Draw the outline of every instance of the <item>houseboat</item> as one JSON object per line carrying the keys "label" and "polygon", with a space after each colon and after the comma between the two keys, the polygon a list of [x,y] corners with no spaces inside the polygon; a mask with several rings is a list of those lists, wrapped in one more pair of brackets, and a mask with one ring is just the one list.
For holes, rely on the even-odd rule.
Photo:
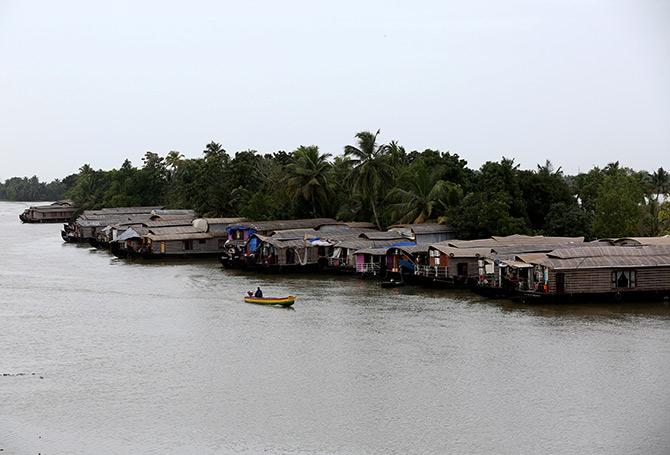
{"label": "houseboat", "polygon": [[618,301],[627,300],[670,299],[670,245],[646,245],[644,246],[604,246],[558,249],[546,254],[518,255],[516,259],[521,263],[526,264],[527,274],[519,279],[522,284],[517,292],[523,302],[541,301],[560,302],[575,300],[605,300]]}
{"label": "houseboat", "polygon": [[470,247],[458,248],[453,246],[447,242],[432,244],[428,246],[428,263],[417,267],[417,274],[426,280],[440,286],[449,287],[456,287],[467,286],[473,282],[476,282],[479,276],[479,259],[486,257],[491,253],[491,247]]}
{"label": "houseboat", "polygon": [[273,221],[252,221],[236,223],[229,225],[226,229],[228,237],[225,250],[219,259],[225,268],[245,268],[247,265],[247,260],[249,256],[247,245],[247,241],[255,234],[259,234],[266,237],[272,236],[275,232],[280,231],[299,229],[311,229],[327,225],[339,225],[340,223],[333,219],[327,218],[322,218],[318,219],[279,220]]}
{"label": "houseboat", "polygon": [[389,247],[365,248],[355,251],[354,253],[356,273],[365,277],[383,277],[386,273],[386,254]]}
{"label": "houseboat", "polygon": [[260,270],[289,272],[287,271],[307,271],[322,270],[328,267],[329,259],[336,245],[347,240],[359,239],[361,235],[373,231],[368,227],[351,227],[349,223],[320,225],[314,228],[278,230],[271,232],[271,236],[263,236],[259,234],[253,234],[245,244],[245,253],[247,268],[254,267]]}
{"label": "houseboat", "polygon": [[530,271],[527,264],[516,260],[516,256],[520,254],[535,255],[541,255],[557,249],[570,248],[583,248],[590,244],[583,242],[583,237],[544,237],[540,236],[530,237],[516,236],[510,242],[500,242],[491,248],[490,254],[479,257],[478,264],[479,275],[477,281],[471,280],[471,289],[478,294],[493,298],[510,298],[516,295],[517,291],[523,287],[524,279]]}
{"label": "houseboat", "polygon": [[89,243],[96,248],[109,248],[112,242],[116,240],[120,234],[130,227],[158,228],[163,227],[191,226],[196,215],[194,211],[190,210],[176,210],[162,211],[153,211],[149,214],[135,215],[129,215],[127,220],[111,224],[99,230],[95,233],[95,237],[89,239]]}
{"label": "houseboat", "polygon": [[416,245],[396,246],[388,248],[386,255],[386,273],[385,280],[412,283],[422,281],[421,277],[418,272],[421,267],[429,264],[429,244],[417,244]]}
{"label": "houseboat", "polygon": [[48,205],[32,206],[24,210],[24,212],[19,215],[20,220],[25,223],[59,223],[68,221],[73,217],[77,210],[71,200],[64,200],[62,201],[58,201]]}
{"label": "houseboat", "polygon": [[73,221],[64,225],[61,235],[64,241],[73,243],[82,242],[89,242],[89,239],[95,238],[100,231],[111,224],[116,224],[128,221],[132,221],[139,215],[144,215],[151,216],[152,211],[161,209],[164,207],[124,207],[120,208],[104,208],[100,210],[86,210]]}
{"label": "houseboat", "polygon": [[353,237],[328,238],[333,244],[330,254],[327,259],[327,269],[339,273],[359,273],[367,275],[366,269],[371,271],[379,267],[373,264],[379,264],[379,258],[374,254],[363,254],[357,258],[354,254],[360,250],[371,249],[388,248],[397,245],[409,245],[414,244],[404,236],[396,232],[365,231]]}
{"label": "houseboat", "polygon": [[169,257],[176,258],[219,257],[226,248],[227,232],[221,229],[202,231],[203,223],[196,219],[191,225],[162,227],[144,227],[132,226],[125,230],[112,244],[112,253],[119,257],[165,258]]}
{"label": "houseboat", "polygon": [[[372,277],[385,278],[390,270],[399,270],[394,267],[394,260],[399,259],[399,256],[391,255],[387,255],[390,248],[397,247],[411,247],[416,245],[413,242],[403,237],[395,238],[391,236],[387,238],[369,239],[376,242],[376,245],[360,249],[353,252],[356,273],[366,277]],[[361,238],[365,239],[369,237],[367,234],[361,234]],[[386,245],[380,244],[380,242],[386,242]],[[389,232],[384,234],[393,233],[390,230]]]}
{"label": "houseboat", "polygon": [[256,248],[253,253],[248,255],[249,262],[246,267],[252,267],[259,271],[272,272],[285,272],[296,271],[305,272],[317,270],[319,266],[318,247],[313,246],[309,240],[303,237],[297,238],[279,237],[273,236],[269,237],[258,234],[254,234],[248,243],[255,242]]}

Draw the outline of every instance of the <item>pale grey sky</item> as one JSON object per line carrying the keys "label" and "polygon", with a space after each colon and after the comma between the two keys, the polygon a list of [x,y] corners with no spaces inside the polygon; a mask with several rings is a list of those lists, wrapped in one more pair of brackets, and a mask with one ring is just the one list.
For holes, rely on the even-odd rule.
{"label": "pale grey sky", "polygon": [[350,1],[117,1],[112,2],[0,0],[0,181],[15,175],[34,175],[47,180],[74,172],[85,162],[102,169],[118,167],[126,156],[137,165],[147,149],[162,154],[177,149],[189,157],[199,156],[205,143],[215,139],[230,152],[251,148],[266,153],[315,144],[324,152],[339,154],[357,131],[381,129],[381,141],[397,140],[408,149],[435,148],[460,154],[473,168],[502,156],[513,157],[525,168],[548,159],[572,173],[616,160],[636,168],[670,167],[670,0]]}

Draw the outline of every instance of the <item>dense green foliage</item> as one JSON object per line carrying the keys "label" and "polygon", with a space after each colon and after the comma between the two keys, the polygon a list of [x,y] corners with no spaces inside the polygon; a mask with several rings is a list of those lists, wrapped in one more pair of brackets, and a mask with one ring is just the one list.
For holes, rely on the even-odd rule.
{"label": "dense green foliage", "polygon": [[0,182],[0,200],[21,201],[51,201],[61,199],[68,190],[72,188],[76,181],[76,175],[73,174],[62,180],[57,179],[49,183],[40,182],[37,176],[20,178],[14,177],[7,179],[4,183]]}
{"label": "dense green foliage", "polygon": [[618,162],[574,176],[567,176],[548,161],[534,170],[521,170],[514,160],[503,157],[499,162],[487,162],[477,170],[468,169],[466,161],[454,154],[432,150],[408,152],[396,142],[378,144],[378,133],[360,132],[355,137],[355,144],[344,146],[344,154],[333,158],[313,146],[302,146],[290,153],[259,154],[254,151],[240,151],[231,156],[215,141],[206,145],[201,158],[187,159],[175,150],[163,156],[147,151],[140,168],[125,160],[118,169],[103,171],[83,165],[77,174],[46,184],[35,178],[13,178],[0,185],[0,200],[55,200],[68,196],[83,208],[97,208],[105,206],[162,205],[177,208],[192,208],[204,216],[224,216],[239,215],[258,220],[312,217],[335,217],[348,220],[371,221],[381,227],[397,223],[436,221],[454,225],[460,238],[475,238],[516,233],[597,237],[670,234],[670,178],[663,168],[651,173],[621,167]]}

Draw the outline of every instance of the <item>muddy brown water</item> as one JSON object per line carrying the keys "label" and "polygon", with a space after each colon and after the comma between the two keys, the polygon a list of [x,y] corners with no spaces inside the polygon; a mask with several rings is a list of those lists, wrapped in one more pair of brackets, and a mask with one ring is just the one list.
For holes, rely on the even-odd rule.
{"label": "muddy brown water", "polygon": [[[444,454],[448,453],[489,454],[670,454],[670,306],[662,304],[520,306],[506,301],[487,301],[469,293],[417,288],[384,289],[357,278],[313,275],[263,276],[223,270],[216,261],[128,262],[89,247],[62,244],[58,225],[21,225],[17,216],[25,205],[0,201],[0,448],[6,454],[127,454]],[[242,304],[243,293],[260,285],[267,295],[297,294],[295,310]]]}

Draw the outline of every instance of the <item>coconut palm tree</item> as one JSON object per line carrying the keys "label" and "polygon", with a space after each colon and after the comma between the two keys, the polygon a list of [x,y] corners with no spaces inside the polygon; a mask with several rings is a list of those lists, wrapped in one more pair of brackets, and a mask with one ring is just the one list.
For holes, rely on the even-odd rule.
{"label": "coconut palm tree", "polygon": [[[545,165],[537,165],[537,173],[544,176],[562,176],[563,174],[562,167],[555,168],[553,164],[550,160],[545,160]],[[520,166],[518,165],[514,168],[516,169]],[[515,161],[512,158],[511,162]]]}
{"label": "coconut palm tree", "polygon": [[655,199],[658,203],[658,201],[661,195],[666,196],[670,193],[670,175],[661,166],[658,170],[650,174],[650,188],[652,193],[655,194]]}
{"label": "coconut palm tree", "polygon": [[103,198],[103,193],[106,187],[107,174],[103,171],[96,171],[88,164],[84,164],[80,169],[76,179],[76,183],[70,192],[72,199],[76,202],[78,206],[89,208],[94,206],[100,202]]}
{"label": "coconut palm tree", "polygon": [[287,167],[288,175],[287,179],[288,193],[291,198],[301,198],[309,204],[312,210],[312,216],[317,218],[317,213],[322,213],[324,208],[327,204],[331,191],[329,180],[329,171],[331,164],[327,161],[331,154],[320,154],[317,146],[301,146],[293,152],[292,161]]}
{"label": "coconut palm tree", "polygon": [[205,159],[219,157],[221,157],[226,154],[226,152],[222,145],[213,141],[206,145],[203,151],[204,156],[205,154]]}
{"label": "coconut palm tree", "polygon": [[182,161],[184,159],[184,155],[177,151],[171,151],[166,155],[165,161],[166,165],[170,166],[173,174],[179,165]]}
{"label": "coconut palm tree", "polygon": [[400,169],[408,164],[408,157],[406,152],[403,146],[399,145],[397,141],[392,141],[388,144],[388,148],[389,164],[395,169]]}
{"label": "coconut palm tree", "polygon": [[377,145],[376,140],[380,130],[373,134],[367,131],[357,133],[358,146],[348,145],[344,148],[345,156],[349,158],[352,168],[351,178],[353,191],[358,192],[363,198],[368,199],[373,212],[375,224],[381,229],[378,212],[377,204],[380,198],[380,193],[382,185],[391,181],[392,170],[385,158],[389,147],[385,144]]}
{"label": "coconut palm tree", "polygon": [[418,164],[407,170],[400,182],[402,186],[396,187],[388,194],[388,199],[392,202],[390,206],[397,223],[422,223],[435,218],[440,214],[444,214],[450,207],[454,207],[462,199],[463,193],[461,187],[454,183],[439,179],[436,172],[420,161]]}

